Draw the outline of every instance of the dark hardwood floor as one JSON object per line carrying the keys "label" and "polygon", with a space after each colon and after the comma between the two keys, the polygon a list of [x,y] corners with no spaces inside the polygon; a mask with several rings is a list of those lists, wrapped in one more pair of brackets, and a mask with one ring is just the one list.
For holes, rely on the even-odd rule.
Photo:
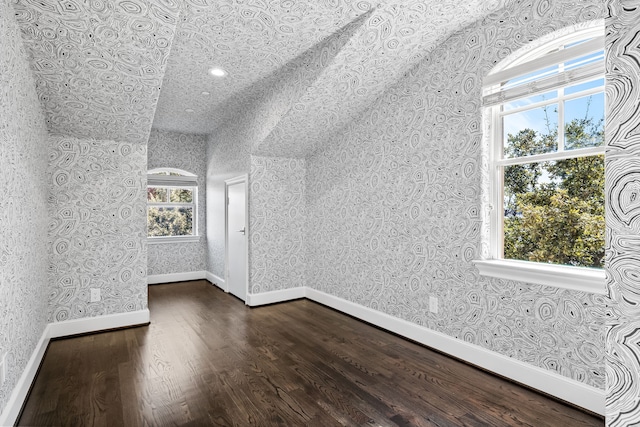
{"label": "dark hardwood floor", "polygon": [[401,426],[603,426],[602,420],[324,307],[306,300],[250,309],[240,301],[204,281],[149,286],[151,322],[148,326],[65,339],[51,342],[19,423],[25,425],[99,426],[233,425],[333,426],[342,425]]}

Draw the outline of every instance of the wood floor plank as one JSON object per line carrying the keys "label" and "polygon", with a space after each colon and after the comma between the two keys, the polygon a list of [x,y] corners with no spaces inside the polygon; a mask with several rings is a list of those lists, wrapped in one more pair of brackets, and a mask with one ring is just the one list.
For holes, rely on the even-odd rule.
{"label": "wood floor plank", "polygon": [[603,420],[500,378],[307,300],[302,300],[251,309],[203,280],[149,287],[150,326],[51,341],[18,425],[107,426],[358,426],[536,426],[604,426]]}

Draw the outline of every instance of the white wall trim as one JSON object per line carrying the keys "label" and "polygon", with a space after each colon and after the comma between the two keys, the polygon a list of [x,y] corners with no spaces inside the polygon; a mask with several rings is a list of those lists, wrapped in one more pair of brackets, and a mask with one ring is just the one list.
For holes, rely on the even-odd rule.
{"label": "white wall trim", "polygon": [[49,338],[57,338],[79,334],[99,332],[105,330],[122,328],[146,324],[150,322],[150,313],[148,309],[138,311],[99,316],[87,318],[76,319],[65,321],[52,323],[48,324]]}
{"label": "white wall trim", "polygon": [[226,287],[226,283],[224,279],[212,273],[207,271],[206,274],[206,279],[213,284],[223,290],[223,291],[228,292],[228,290]]}
{"label": "white wall trim", "polygon": [[493,259],[491,260],[474,260],[473,264],[477,267],[481,275],[522,282],[540,284],[578,291],[606,295],[606,279],[604,269],[589,268],[514,260]]}
{"label": "white wall trim", "polygon": [[427,328],[317,290],[306,287],[295,288],[247,295],[247,305],[253,307],[287,301],[304,297],[354,317],[462,360],[583,408],[604,416],[606,392],[545,369],[521,361]]}
{"label": "white wall trim", "polygon": [[46,326],[24,370],[12,392],[6,405],[0,417],[0,426],[11,426],[16,424],[22,408],[41,363],[48,345],[51,339],[80,334],[98,332],[104,330],[134,326],[149,323],[150,314],[148,309],[138,311],[71,320],[61,322],[51,323]]}
{"label": "white wall trim", "polygon": [[41,337],[36,346],[23,372],[15,386],[3,411],[0,415],[0,426],[14,426],[18,420],[22,407],[27,397],[44,355],[49,342],[49,331],[47,326],[44,330]]}
{"label": "white wall trim", "polygon": [[605,415],[605,391],[590,386],[547,370],[514,359],[484,348],[372,309],[307,287],[305,296],[311,300],[330,307],[382,328],[440,351],[553,396],[601,415]]}
{"label": "white wall trim", "polygon": [[[295,288],[247,295],[247,304],[252,307],[307,297],[306,298],[329,307],[465,361],[601,415],[605,415],[605,391],[590,386],[544,369],[517,360],[486,349],[352,302],[306,287]],[[58,322],[47,325],[7,403],[0,417],[0,425],[14,425],[36,375],[50,339],[73,335],[146,324],[150,319],[149,309],[138,311]],[[212,273],[206,271],[206,278],[220,287],[224,287],[224,281]]]}
{"label": "white wall trim", "polygon": [[207,279],[207,271],[194,271],[192,272],[170,273],[166,274],[152,275],[147,276],[147,285],[156,284],[176,282],[194,280]]}
{"label": "white wall trim", "polygon": [[307,287],[296,287],[298,288],[293,288],[253,294],[247,294],[246,304],[251,307],[282,302],[296,299],[305,298]]}
{"label": "white wall trim", "polygon": [[195,235],[197,236],[173,236],[151,237],[147,237],[147,244],[164,244],[187,243],[197,243],[201,241],[202,236]]}

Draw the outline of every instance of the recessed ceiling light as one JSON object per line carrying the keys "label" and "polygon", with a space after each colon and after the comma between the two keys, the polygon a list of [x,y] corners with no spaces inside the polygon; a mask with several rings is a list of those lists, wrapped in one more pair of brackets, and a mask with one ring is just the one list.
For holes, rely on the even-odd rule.
{"label": "recessed ceiling light", "polygon": [[210,92],[206,91],[202,91],[201,93],[203,96],[207,96],[210,95]]}
{"label": "recessed ceiling light", "polygon": [[193,113],[194,111],[193,109],[189,108],[188,108],[184,110],[186,111],[185,112],[189,113]]}
{"label": "recessed ceiling light", "polygon": [[209,69],[210,74],[216,77],[225,77],[227,74],[227,72],[221,68],[217,67],[216,67]]}

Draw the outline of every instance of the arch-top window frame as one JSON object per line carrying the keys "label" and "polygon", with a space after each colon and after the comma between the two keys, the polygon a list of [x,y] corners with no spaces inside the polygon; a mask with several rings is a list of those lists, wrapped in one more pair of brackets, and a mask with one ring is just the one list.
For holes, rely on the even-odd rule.
{"label": "arch-top window frame", "polygon": [[[187,209],[192,211],[192,234],[188,235],[152,236],[147,236],[148,243],[196,242],[200,240],[198,233],[198,189],[197,176],[190,172],[180,169],[179,168],[158,168],[152,169],[147,172],[147,189],[162,189],[167,199],[163,201],[153,201],[147,200],[147,211],[152,208],[177,209]],[[171,191],[176,189],[191,191],[191,202],[179,201],[172,201],[170,198]]]}
{"label": "arch-top window frame", "polygon": [[[604,59],[572,69],[564,69],[563,65],[569,61],[604,49],[604,26],[601,21],[565,32],[564,36],[550,37],[538,46],[523,53],[517,53],[494,68],[484,81],[483,90],[483,102],[485,114],[490,117],[485,137],[489,140],[490,158],[489,190],[491,202],[489,246],[488,259],[474,261],[481,275],[601,294],[605,294],[605,272],[601,269],[507,259],[503,258],[503,173],[505,167],[512,165],[604,154],[605,146],[599,146],[564,150],[564,102],[573,98],[564,94],[564,88],[604,78]],[[554,100],[558,106],[558,138],[556,151],[513,158],[503,156],[504,137],[503,118],[506,114],[502,108],[511,102],[555,90],[558,96]],[[541,76],[540,72],[550,67],[559,65],[559,72]],[[579,96],[587,96],[592,93],[600,93],[603,89],[598,88],[579,92]],[[511,85],[514,80],[525,78],[524,83]],[[526,82],[526,75],[534,75],[531,82]],[[532,109],[530,105],[522,107],[523,112]],[[541,101],[539,105],[550,105],[549,101]],[[555,49],[567,45],[572,46],[559,50]]]}
{"label": "arch-top window frame", "polygon": [[[190,172],[176,168],[164,167],[162,168],[156,168],[152,169],[147,172],[148,177],[154,178],[157,176],[173,176],[177,177],[176,179],[180,178],[188,180],[196,181],[192,178],[197,178],[197,176]],[[190,178],[183,178],[188,177]]]}

